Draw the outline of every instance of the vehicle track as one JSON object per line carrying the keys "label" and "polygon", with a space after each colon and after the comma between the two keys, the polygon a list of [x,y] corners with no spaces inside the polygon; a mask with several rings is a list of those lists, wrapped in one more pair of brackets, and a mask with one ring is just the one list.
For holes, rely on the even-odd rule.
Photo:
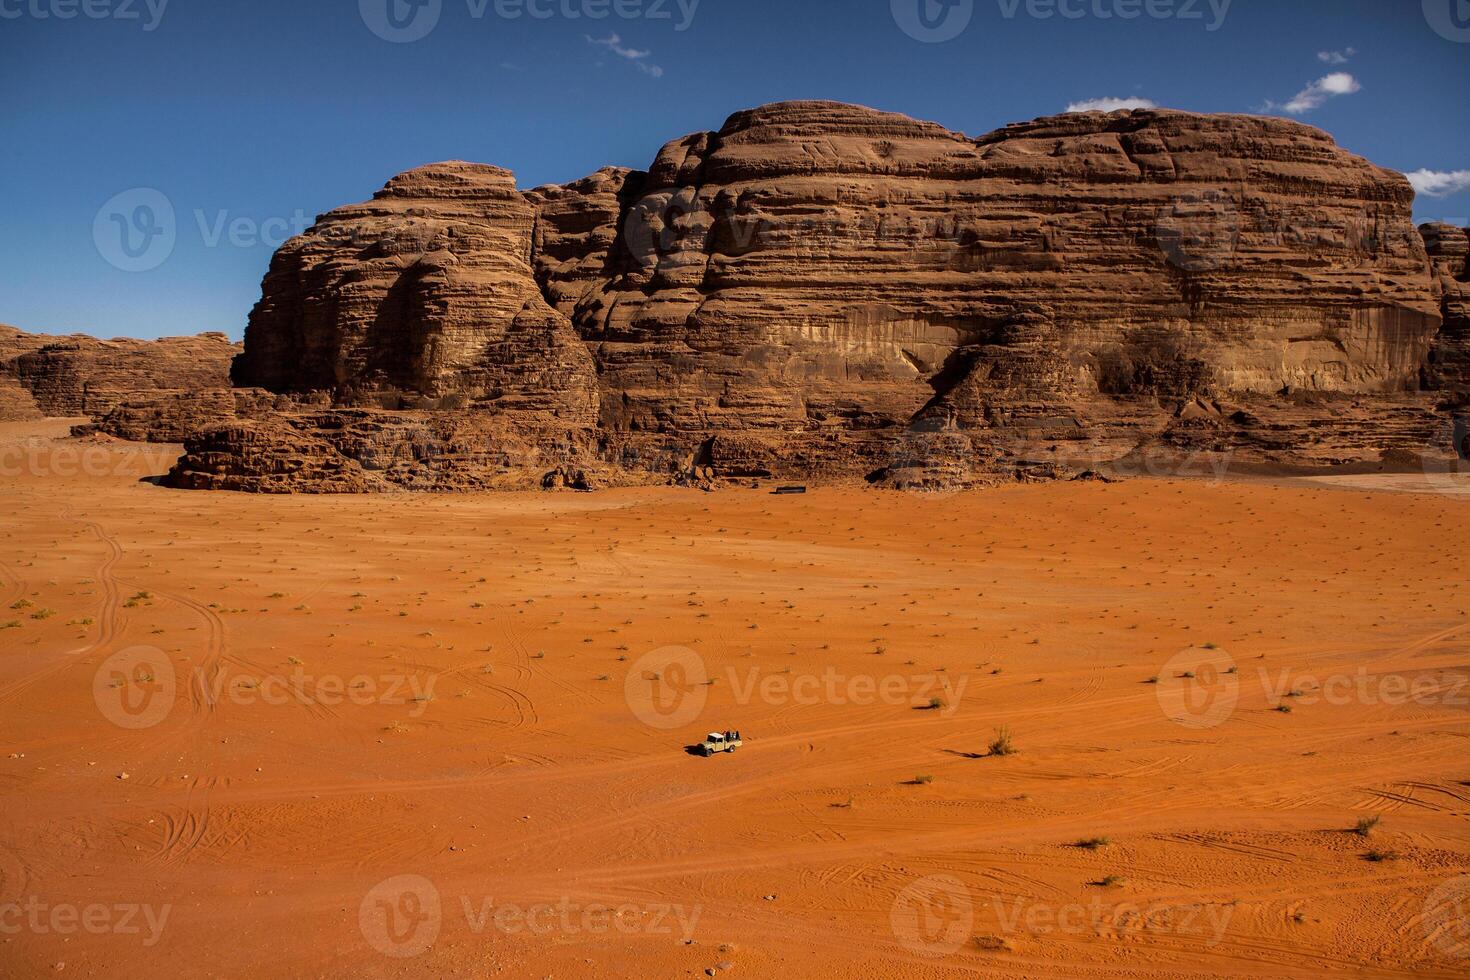
{"label": "vehicle track", "polygon": [[97,636],[85,646],[64,653],[55,661],[0,689],[0,704],[11,703],[39,683],[63,672],[78,660],[95,653],[109,651],[122,632],[124,620],[120,599],[120,587],[115,575],[115,569],[123,555],[123,550],[116,540],[98,524],[89,523],[86,528],[97,536],[107,550],[96,576],[103,590],[102,604],[98,614],[99,627]]}

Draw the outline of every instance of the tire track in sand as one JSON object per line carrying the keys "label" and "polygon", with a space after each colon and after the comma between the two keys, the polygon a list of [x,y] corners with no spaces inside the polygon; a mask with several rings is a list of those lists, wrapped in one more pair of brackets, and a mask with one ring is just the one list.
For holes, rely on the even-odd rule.
{"label": "tire track in sand", "polygon": [[115,568],[123,556],[123,550],[114,537],[96,523],[88,523],[86,528],[97,536],[106,548],[106,556],[99,567],[96,577],[103,589],[102,606],[98,614],[99,629],[97,637],[86,645],[63,654],[57,661],[39,669],[0,690],[0,704],[9,704],[39,683],[61,673],[78,660],[91,654],[110,649],[121,634],[124,617],[121,611],[120,586],[115,574]]}

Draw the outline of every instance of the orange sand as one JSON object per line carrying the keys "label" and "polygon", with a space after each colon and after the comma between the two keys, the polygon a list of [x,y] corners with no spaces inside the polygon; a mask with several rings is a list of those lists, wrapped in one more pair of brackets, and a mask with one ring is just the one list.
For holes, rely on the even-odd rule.
{"label": "orange sand", "polygon": [[[76,443],[55,423],[0,426],[1,509],[0,630],[0,970],[5,977],[682,977],[1229,977],[1470,976],[1470,501],[1462,495],[1153,480],[1027,487],[941,497],[820,489],[804,497],[659,489],[594,494],[271,498],[167,491],[137,480],[169,462],[157,447]],[[744,749],[708,760],[685,753],[707,730],[741,729]],[[1010,728],[1016,754],[985,756],[1000,727]]]}

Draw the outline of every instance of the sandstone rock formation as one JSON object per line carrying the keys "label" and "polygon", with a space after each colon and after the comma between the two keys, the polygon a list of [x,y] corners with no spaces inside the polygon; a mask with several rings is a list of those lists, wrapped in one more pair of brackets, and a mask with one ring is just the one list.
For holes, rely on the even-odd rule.
{"label": "sandstone rock formation", "polygon": [[340,401],[396,408],[478,408],[504,413],[545,413],[575,425],[590,425],[596,417],[597,398],[594,362],[566,319],[545,303],[529,265],[536,209],[516,190],[511,172],[484,165],[445,162],[396,176],[370,203],[342,208],[323,216],[307,233],[290,241],[275,256],[246,333],[245,351],[234,367],[236,383],[289,393],[332,390]]}
{"label": "sandstone rock formation", "polygon": [[[295,412],[314,407],[299,400],[256,389],[205,388],[197,390],[167,391],[152,395],[131,397],[119,403],[105,414],[91,422],[72,427],[72,435],[79,436],[100,434],[141,442],[182,443],[189,434],[208,428],[241,420],[262,419],[283,412]],[[324,398],[316,398],[317,407],[323,407]]]}
{"label": "sandstone rock formation", "polygon": [[188,489],[218,489],[273,493],[384,492],[402,490],[434,492],[526,488],[528,472],[537,474],[538,484],[586,489],[594,481],[578,464],[594,455],[590,432],[554,425],[509,427],[494,413],[451,411],[392,412],[368,409],[347,409],[327,412],[276,414],[206,428],[185,438],[185,453],[168,477],[168,485]]}
{"label": "sandstone rock formation", "polygon": [[[228,398],[230,364],[241,348],[219,332],[149,341],[127,339],[101,340],[83,335],[60,337],[28,334],[11,327],[0,326],[0,392],[18,387],[30,395],[35,409],[44,415],[56,417],[90,416],[98,420],[126,401],[172,394],[194,394],[212,389]],[[11,403],[18,395],[0,397]]]}
{"label": "sandstone rock formation", "polygon": [[44,341],[48,339],[29,334],[7,325],[0,324],[0,421],[23,421],[41,418],[42,414],[29,388],[22,383],[13,370],[14,357],[44,345]]}
{"label": "sandstone rock formation", "polygon": [[1428,224],[1420,229],[1432,260],[1441,293],[1443,323],[1430,354],[1426,381],[1430,387],[1445,389],[1453,401],[1460,404],[1470,403],[1470,230],[1443,224]]}
{"label": "sandstone rock formation", "polygon": [[42,415],[30,391],[21,384],[20,380],[0,369],[0,421],[19,421],[39,419]]}
{"label": "sandstone rock formation", "polygon": [[[609,168],[570,184],[518,192],[508,171],[465,163],[436,164],[396,177],[369,203],[333,210],[275,256],[234,370],[235,383],[293,396],[326,391],[338,410],[288,416],[287,456],[309,443],[357,463],[350,431],[391,425],[347,409],[410,410],[406,424],[432,429],[434,445],[459,446],[460,480],[421,458],[382,477],[394,487],[436,488],[513,482],[518,445],[522,483],[721,478],[869,479],[887,486],[936,486],[1035,478],[1144,453],[1230,452],[1280,466],[1376,460],[1386,449],[1426,446],[1441,421],[1435,402],[1470,375],[1464,351],[1462,235],[1435,238],[1436,274],[1412,218],[1413,192],[1405,178],[1343,151],[1323,132],[1289,120],[1145,110],[1053,116],[973,138],[906,117],[838,103],[792,102],[736,113],[720,128],[667,143],[646,172]],[[236,429],[192,445],[175,482],[229,475],[232,447],[259,446],[270,432]],[[569,457],[543,471],[546,450]]]}

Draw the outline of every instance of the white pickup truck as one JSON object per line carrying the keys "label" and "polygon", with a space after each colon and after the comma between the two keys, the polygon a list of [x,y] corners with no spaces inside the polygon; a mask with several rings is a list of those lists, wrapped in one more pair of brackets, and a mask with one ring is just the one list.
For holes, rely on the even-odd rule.
{"label": "white pickup truck", "polygon": [[719,733],[710,733],[704,742],[699,745],[699,752],[706,757],[721,753],[733,752],[744,745],[739,731]]}

